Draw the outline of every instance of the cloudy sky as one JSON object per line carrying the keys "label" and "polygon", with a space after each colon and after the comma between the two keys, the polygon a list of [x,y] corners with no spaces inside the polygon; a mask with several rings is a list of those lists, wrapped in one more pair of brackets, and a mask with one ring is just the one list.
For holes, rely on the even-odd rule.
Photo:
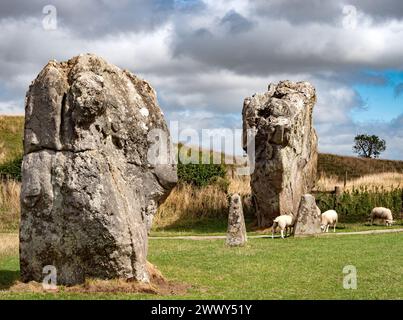
{"label": "cloudy sky", "polygon": [[338,1],[304,0],[119,0],[112,1],[100,0],[77,1],[1,0],[0,8],[0,114],[23,114],[24,98],[28,86],[49,59],[62,61],[81,53],[95,53],[149,81],[157,90],[160,104],[168,120],[180,120],[180,127],[205,128],[241,128],[241,111],[244,97],[266,90],[268,83],[285,79],[310,81],[317,89],[318,98],[314,121],[318,132],[320,151],[351,155],[353,137],[358,133],[376,134],[387,140],[387,149],[382,158],[403,159],[403,2],[399,0],[352,0]]}

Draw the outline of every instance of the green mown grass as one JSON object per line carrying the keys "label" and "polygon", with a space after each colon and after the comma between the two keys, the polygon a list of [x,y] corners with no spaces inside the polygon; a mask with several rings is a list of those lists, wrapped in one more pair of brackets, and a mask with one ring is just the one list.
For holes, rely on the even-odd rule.
{"label": "green mown grass", "polygon": [[[149,260],[156,265],[168,279],[193,285],[186,295],[178,296],[160,296],[140,294],[95,294],[51,293],[45,294],[0,292],[0,299],[161,299],[342,299],[403,299],[403,232],[394,234],[364,235],[351,235],[339,237],[321,238],[254,239],[250,239],[247,246],[242,248],[227,248],[222,240],[197,241],[183,240],[149,240]],[[0,282],[4,290],[13,281],[18,278],[18,258],[16,254],[5,256],[0,254]],[[358,290],[343,290],[343,267],[347,265],[355,265],[358,273]]]}

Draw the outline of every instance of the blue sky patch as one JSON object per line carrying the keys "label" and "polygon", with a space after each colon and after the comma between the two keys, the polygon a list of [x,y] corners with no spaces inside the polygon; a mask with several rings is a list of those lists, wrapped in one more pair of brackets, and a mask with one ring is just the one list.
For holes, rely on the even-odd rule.
{"label": "blue sky patch", "polygon": [[353,86],[355,90],[359,93],[362,99],[365,103],[364,109],[353,109],[352,114],[353,120],[359,122],[366,121],[389,121],[399,116],[403,111],[403,91],[401,90],[403,82],[403,72],[399,71],[387,71],[382,73],[378,73],[378,75],[383,76],[387,79],[387,83],[384,85],[370,84],[358,84]]}

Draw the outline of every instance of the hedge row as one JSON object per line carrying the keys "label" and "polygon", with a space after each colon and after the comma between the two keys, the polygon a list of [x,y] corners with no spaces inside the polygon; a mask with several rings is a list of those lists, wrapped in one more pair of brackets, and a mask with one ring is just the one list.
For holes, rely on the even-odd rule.
{"label": "hedge row", "polygon": [[392,190],[384,190],[381,188],[375,188],[370,190],[366,188],[361,188],[351,191],[347,191],[343,193],[338,197],[335,197],[334,194],[328,193],[318,193],[315,195],[317,204],[322,212],[331,209],[335,209],[338,213],[340,217],[340,221],[351,222],[362,222],[369,219],[371,211],[374,207],[386,207],[391,209],[395,219],[399,219],[403,210],[403,189],[400,188]]}
{"label": "hedge row", "polygon": [[21,172],[22,156],[19,156],[10,161],[0,164],[0,179],[3,178],[7,178],[16,180],[21,181]]}
{"label": "hedge row", "polygon": [[[226,174],[226,168],[224,164],[184,164],[178,163],[178,175],[179,181],[188,183],[192,184],[196,186],[205,186],[209,184],[216,183],[222,185],[227,183],[225,178]],[[22,156],[20,156],[11,161],[1,164],[0,165],[0,178],[7,178],[14,179],[20,181],[21,179],[21,170]],[[222,187],[225,189],[225,186]]]}

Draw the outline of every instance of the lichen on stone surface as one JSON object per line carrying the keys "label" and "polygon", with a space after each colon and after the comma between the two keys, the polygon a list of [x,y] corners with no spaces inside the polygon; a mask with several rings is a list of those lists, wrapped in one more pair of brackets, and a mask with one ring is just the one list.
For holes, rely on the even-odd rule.
{"label": "lichen on stone surface", "polygon": [[146,283],[149,279],[146,267],[147,247],[147,236],[155,209],[166,198],[177,181],[176,168],[174,164],[149,165],[147,155],[151,143],[147,137],[149,132],[154,129],[162,130],[169,138],[169,131],[157,101],[155,91],[148,83],[92,54],[85,54],[60,63],[52,61],[47,64],[31,85],[27,94],[22,178],[20,244],[21,276],[23,281],[41,281],[43,277],[42,270],[45,265],[54,265],[57,270],[57,280],[59,284],[81,284],[87,277],[107,279],[112,278],[133,278]]}
{"label": "lichen on stone surface", "polygon": [[296,216],[302,195],[311,191],[315,183],[316,177],[317,153],[317,136],[312,121],[313,108],[316,101],[316,95],[314,87],[307,82],[300,82],[282,81],[277,84],[270,84],[267,92],[254,95],[245,99],[242,113],[243,119],[243,147],[247,152],[247,129],[256,132],[255,141],[255,166],[251,178],[252,193],[255,201],[259,228],[271,226],[274,219],[278,215],[290,213]]}

